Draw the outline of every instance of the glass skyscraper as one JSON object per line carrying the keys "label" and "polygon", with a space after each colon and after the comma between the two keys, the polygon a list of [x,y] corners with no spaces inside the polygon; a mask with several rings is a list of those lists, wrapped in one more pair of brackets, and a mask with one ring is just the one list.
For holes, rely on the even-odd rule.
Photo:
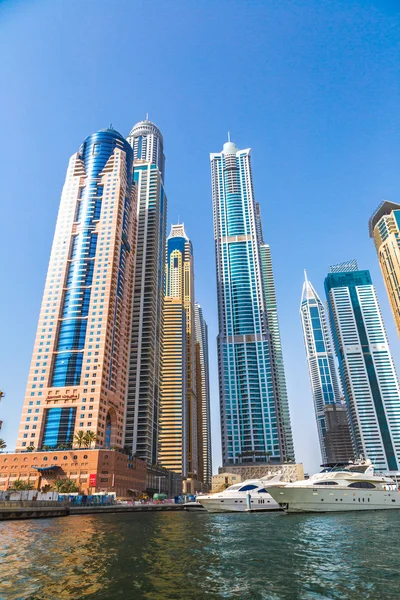
{"label": "glass skyscraper", "polygon": [[[314,404],[318,435],[323,463],[331,462],[326,441],[327,437],[327,423],[325,406],[335,404],[340,405],[338,410],[342,409],[339,386],[336,373],[333,351],[331,345],[324,307],[317,293],[305,274],[305,281],[303,285],[300,312],[310,380]],[[351,458],[351,456],[346,456],[344,460]]]}
{"label": "glass skyscraper", "polygon": [[370,459],[377,469],[383,471],[398,471],[400,462],[400,392],[398,379],[391,353],[376,293],[368,270],[359,270],[356,260],[331,267],[325,281],[325,286],[336,354],[338,358],[342,383],[349,412],[350,422],[356,454]]}
{"label": "glass skyscraper", "polygon": [[164,295],[163,283],[164,279],[167,201],[164,189],[164,167],[163,138],[159,129],[147,119],[135,125],[129,135],[128,140],[133,149],[134,167],[134,177],[137,188],[137,235],[134,282],[133,314],[131,336],[129,381],[128,385],[125,439],[125,445],[149,464],[157,464],[161,376],[163,299]]}
{"label": "glass skyscraper", "polygon": [[263,244],[258,207],[254,199],[250,159],[250,149],[240,150],[229,140],[221,152],[211,154],[212,187],[217,277],[218,311],[219,321],[218,349],[223,466],[249,462],[279,462],[294,456],[288,410],[285,418],[275,362],[271,332],[268,322],[266,291],[262,268],[261,248]]}
{"label": "glass skyscraper", "polygon": [[136,218],[136,197],[133,179],[133,155],[131,147],[119,133],[110,128],[102,130],[88,137],[70,160],[62,195],[40,314],[17,444],[17,448],[71,446],[76,430],[93,431],[96,435],[97,444],[103,447],[116,446],[122,447],[123,440],[129,353],[129,333],[131,325]]}

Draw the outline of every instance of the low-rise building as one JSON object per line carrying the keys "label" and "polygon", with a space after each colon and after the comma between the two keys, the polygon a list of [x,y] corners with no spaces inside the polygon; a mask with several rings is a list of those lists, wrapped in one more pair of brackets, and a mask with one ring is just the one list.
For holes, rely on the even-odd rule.
{"label": "low-rise building", "polygon": [[[282,481],[288,481],[292,482],[304,479],[304,471],[302,463],[284,463],[280,464],[262,463],[250,463],[248,464],[242,464],[230,465],[229,468],[231,474],[239,474],[243,481],[250,479],[258,479],[267,475],[275,475],[282,474]],[[224,474],[224,469],[227,467],[219,467],[219,475]]]}
{"label": "low-rise building", "polygon": [[114,492],[118,498],[130,498],[143,492],[146,487],[146,481],[147,469],[145,461],[111,449],[86,449],[77,449],[8,453],[0,454],[0,490],[12,489],[15,481],[19,480],[25,483],[29,483],[34,489],[45,492],[54,487],[57,479],[73,481],[80,492],[88,495],[101,492],[108,493]]}
{"label": "low-rise building", "polygon": [[212,488],[211,493],[217,493],[222,491],[231,485],[233,485],[242,481],[240,474],[228,472],[223,471],[216,475],[212,475]]}

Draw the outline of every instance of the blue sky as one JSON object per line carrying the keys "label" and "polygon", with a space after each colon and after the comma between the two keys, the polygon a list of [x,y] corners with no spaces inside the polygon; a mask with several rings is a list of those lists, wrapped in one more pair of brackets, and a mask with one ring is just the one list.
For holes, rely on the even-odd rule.
{"label": "blue sky", "polygon": [[195,255],[196,294],[209,324],[214,470],[221,464],[216,351],[217,320],[209,152],[220,151],[230,129],[232,140],[241,148],[251,147],[255,195],[262,208],[264,237],[271,246],[297,459],[309,470],[316,470],[320,457],[299,316],[299,306],[304,268],[317,291],[323,296],[323,281],[330,264],[357,257],[361,268],[369,268],[376,284],[396,363],[400,367],[399,346],[373,245],[368,236],[368,217],[383,198],[399,202],[400,126],[399,36],[400,8],[397,2],[370,0],[202,0],[175,0],[171,3],[160,0],[67,0],[3,0],[0,4],[0,114],[2,137],[0,152],[0,276],[0,388],[7,393],[0,411],[4,424],[1,436],[14,448],[60,196],[68,160],[88,134],[111,124],[124,135],[147,114],[162,129],[165,145],[169,224],[180,216],[193,243]]}

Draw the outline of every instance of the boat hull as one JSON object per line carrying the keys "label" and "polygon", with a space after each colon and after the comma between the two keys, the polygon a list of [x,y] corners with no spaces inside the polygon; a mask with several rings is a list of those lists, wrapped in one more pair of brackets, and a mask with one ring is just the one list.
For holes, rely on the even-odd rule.
{"label": "boat hull", "polygon": [[268,488],[268,492],[285,511],[289,513],[312,512],[335,512],[369,510],[389,510],[400,509],[400,493],[396,491],[388,491],[348,488],[334,489],[336,490],[308,487],[285,487],[277,486],[272,488]]}
{"label": "boat hull", "polygon": [[206,496],[201,496],[196,499],[208,512],[213,513],[236,512],[257,512],[282,510],[278,503],[275,502],[271,497],[265,498],[252,498],[249,509],[246,497],[237,498],[220,497]]}

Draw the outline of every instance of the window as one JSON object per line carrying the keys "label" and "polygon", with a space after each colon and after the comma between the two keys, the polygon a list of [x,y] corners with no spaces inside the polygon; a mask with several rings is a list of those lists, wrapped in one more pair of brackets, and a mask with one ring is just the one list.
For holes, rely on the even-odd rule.
{"label": "window", "polygon": [[258,487],[257,485],[249,484],[244,486],[239,490],[240,492],[249,491],[255,489]]}
{"label": "window", "polygon": [[330,485],[338,485],[338,483],[334,481],[320,481],[322,482],[317,482],[312,485],[322,485],[326,486]]}
{"label": "window", "polygon": [[358,482],[354,482],[352,483],[347,487],[352,488],[375,489],[376,486],[373,484],[369,482],[365,482],[362,481]]}

